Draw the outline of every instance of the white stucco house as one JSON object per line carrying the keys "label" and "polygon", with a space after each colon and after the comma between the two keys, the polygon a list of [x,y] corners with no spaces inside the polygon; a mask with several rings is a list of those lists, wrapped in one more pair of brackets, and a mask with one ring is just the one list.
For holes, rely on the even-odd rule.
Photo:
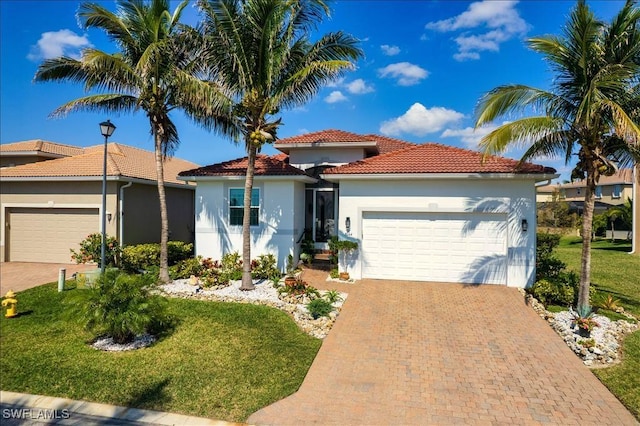
{"label": "white stucco house", "polygon": [[[279,140],[273,145],[283,153],[275,156],[258,155],[252,198],[252,257],[265,253],[275,254],[281,266],[289,253],[297,256],[305,229],[312,235],[317,248],[325,248],[331,235],[359,242],[359,249],[340,266],[357,279],[370,278],[508,285],[514,287],[525,287],[533,284],[535,272],[536,183],[557,177],[554,169],[529,163],[519,166],[516,160],[493,156],[483,161],[481,153],[435,143],[414,144],[378,135],[361,135],[338,130],[327,130]],[[225,252],[242,251],[242,205],[247,159],[242,158],[181,172],[178,179],[196,182],[195,211],[196,254],[219,259]]]}

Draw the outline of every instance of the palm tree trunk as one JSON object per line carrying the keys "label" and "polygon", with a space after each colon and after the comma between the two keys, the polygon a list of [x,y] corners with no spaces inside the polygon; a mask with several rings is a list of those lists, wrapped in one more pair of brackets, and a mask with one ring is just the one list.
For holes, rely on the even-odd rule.
{"label": "palm tree trunk", "polygon": [[579,312],[584,312],[581,310],[590,306],[589,294],[590,284],[591,258],[592,231],[593,229],[593,217],[595,201],[595,191],[596,185],[594,176],[594,172],[589,170],[587,173],[582,230],[582,245],[581,268],[577,307]]}
{"label": "palm tree trunk", "polygon": [[163,283],[169,283],[170,279],[168,271],[168,218],[166,202],[166,198],[164,184],[163,161],[164,160],[163,155],[161,135],[155,130],[155,156],[156,164],[157,184],[159,197],[161,221],[160,256],[160,261],[159,280]]}
{"label": "palm tree trunk", "polygon": [[249,141],[248,144],[249,148],[248,153],[248,164],[246,174],[244,196],[243,219],[242,229],[243,245],[243,254],[242,252],[243,268],[241,290],[253,290],[254,286],[252,281],[251,270],[251,231],[250,224],[251,202],[251,194],[253,186],[253,182],[257,149],[255,145]]}
{"label": "palm tree trunk", "polygon": [[640,257],[640,165],[636,164],[634,167],[633,184],[633,192],[632,215],[632,254]]}

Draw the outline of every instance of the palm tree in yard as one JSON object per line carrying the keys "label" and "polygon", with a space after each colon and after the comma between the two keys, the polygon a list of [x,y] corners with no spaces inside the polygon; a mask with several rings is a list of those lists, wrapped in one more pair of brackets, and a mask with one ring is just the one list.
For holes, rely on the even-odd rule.
{"label": "palm tree in yard", "polygon": [[483,138],[480,143],[486,154],[501,152],[513,143],[528,147],[521,161],[543,156],[562,156],[568,163],[577,150],[578,161],[572,173],[572,179],[587,179],[582,229],[583,243],[577,311],[582,315],[589,310],[589,296],[591,251],[591,239],[595,189],[600,177],[613,174],[619,166],[629,165],[640,160],[640,132],[634,110],[640,91],[640,12],[634,1],[628,1],[609,24],[597,19],[584,1],[578,1],[561,36],[545,36],[529,39],[528,44],[535,51],[541,53],[550,64],[555,74],[549,91],[521,85],[506,85],[495,88],[481,98],[478,105],[476,128],[512,113],[523,115],[540,111],[540,116],[526,116],[504,124]]}
{"label": "palm tree in yard", "polygon": [[84,49],[80,60],[67,57],[62,57],[46,60],[40,65],[35,76],[36,81],[63,81],[83,83],[86,92],[98,92],[69,102],[57,108],[51,115],[61,116],[74,111],[130,112],[143,111],[147,116],[154,143],[161,222],[160,281],[169,282],[167,249],[168,233],[168,223],[164,184],[163,162],[179,143],[177,128],[169,115],[173,109],[180,108],[190,117],[209,127],[216,125],[216,130],[223,131],[229,126],[221,117],[229,115],[216,113],[225,109],[226,98],[218,96],[218,90],[198,78],[202,70],[198,47],[189,43],[181,30],[180,17],[189,0],[182,1],[172,14],[169,10],[169,0],[121,0],[117,3],[117,12],[113,13],[97,3],[84,3],[79,8],[78,17],[85,28],[96,28],[104,31],[120,50],[116,53],[107,53],[91,48]]}
{"label": "palm tree in yard", "polygon": [[244,204],[242,225],[243,239],[243,265],[242,290],[254,289],[251,278],[250,211],[256,155],[264,144],[273,142],[282,120],[276,116],[281,109],[299,106],[310,100],[326,82],[333,80],[349,69],[353,68],[353,62],[362,55],[355,38],[341,32],[328,33],[311,42],[309,34],[328,13],[327,1],[317,0],[200,0],[198,4],[203,13],[202,32],[208,46],[211,80],[220,86],[233,104],[231,120],[239,124],[240,133],[238,137],[244,141],[248,156],[244,193]]}

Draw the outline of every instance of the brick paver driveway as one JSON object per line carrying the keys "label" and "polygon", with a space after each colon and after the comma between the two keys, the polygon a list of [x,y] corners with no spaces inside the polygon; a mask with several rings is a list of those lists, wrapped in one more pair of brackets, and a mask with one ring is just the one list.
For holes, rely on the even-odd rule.
{"label": "brick paver driveway", "polygon": [[17,262],[2,262],[0,265],[0,292],[3,297],[9,289],[17,292],[40,285],[51,282],[57,282],[60,268],[66,268],[66,278],[70,280],[72,274],[79,271],[85,271],[91,269],[96,269],[96,265],[88,265],[41,263]]}
{"label": "brick paver driveway", "polygon": [[543,320],[527,307],[519,291],[499,286],[469,286],[449,284],[364,280],[358,284],[339,287],[350,294],[334,328],[326,339],[299,391],[293,395],[253,414],[247,422],[255,424],[421,425],[426,424],[600,424],[637,425],[633,417],[581,362]]}

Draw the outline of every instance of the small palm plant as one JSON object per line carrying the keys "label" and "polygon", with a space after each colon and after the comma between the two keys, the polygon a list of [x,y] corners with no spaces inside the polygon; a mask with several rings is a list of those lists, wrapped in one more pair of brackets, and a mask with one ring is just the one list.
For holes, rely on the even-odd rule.
{"label": "small palm plant", "polygon": [[95,337],[104,336],[113,338],[114,342],[120,344],[132,342],[136,336],[146,333],[157,334],[166,329],[172,324],[172,320],[167,311],[167,301],[161,296],[152,294],[153,282],[151,275],[129,275],[117,270],[108,270],[98,278],[93,287],[86,291],[78,292],[76,298],[72,298],[72,312],[87,329],[95,333]]}

